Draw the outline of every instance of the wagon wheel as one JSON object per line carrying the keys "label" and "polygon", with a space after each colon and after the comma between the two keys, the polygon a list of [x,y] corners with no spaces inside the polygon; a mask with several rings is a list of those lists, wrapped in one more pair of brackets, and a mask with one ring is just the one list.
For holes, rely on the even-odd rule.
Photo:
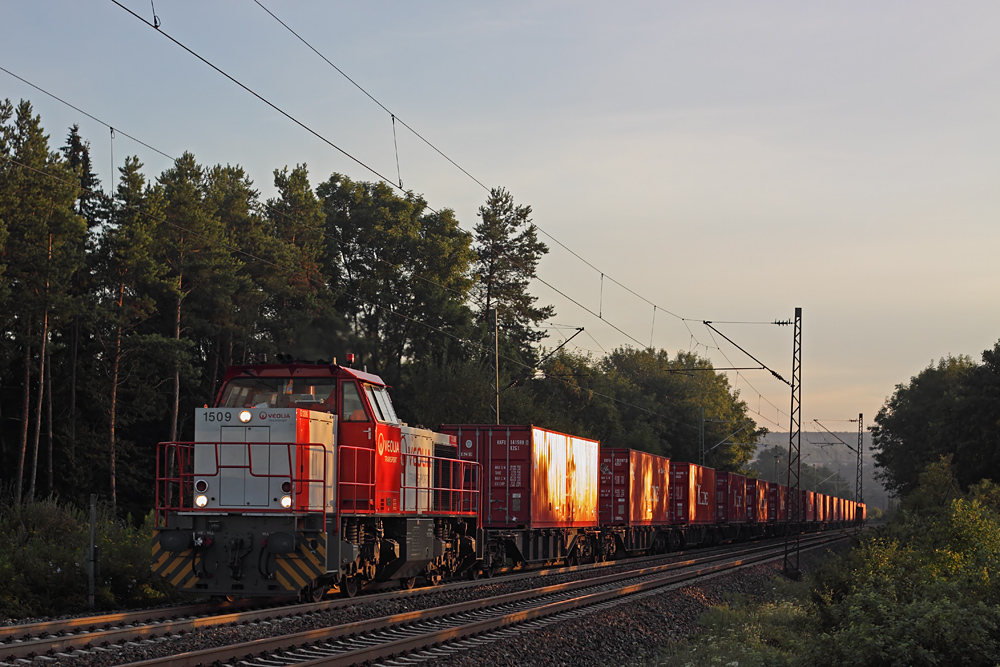
{"label": "wagon wheel", "polygon": [[474,567],[469,570],[468,574],[468,578],[473,581],[478,580],[480,576],[481,572],[478,568]]}
{"label": "wagon wheel", "polygon": [[409,577],[407,578],[401,578],[400,583],[401,589],[406,590],[410,590],[414,588],[416,581],[416,577]]}
{"label": "wagon wheel", "polygon": [[323,584],[317,584],[314,586],[303,588],[299,596],[300,601],[305,602],[320,602],[328,590],[327,586]]}
{"label": "wagon wheel", "polygon": [[341,579],[340,586],[341,595],[346,598],[353,598],[357,594],[360,587],[359,584],[359,579],[357,575],[353,576],[345,576]]}

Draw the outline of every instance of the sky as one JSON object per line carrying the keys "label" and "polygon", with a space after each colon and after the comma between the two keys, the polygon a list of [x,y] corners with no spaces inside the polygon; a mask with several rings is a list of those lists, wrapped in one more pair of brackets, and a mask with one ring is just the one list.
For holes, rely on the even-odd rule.
{"label": "sky", "polygon": [[[979,355],[1000,340],[1000,224],[1000,40],[996,39],[1000,5],[988,2],[622,2],[280,2],[276,0],[118,0],[147,22],[158,16],[162,35],[110,0],[0,0],[0,66],[118,129],[117,133],[0,71],[0,99],[30,99],[57,148],[74,122],[91,144],[95,169],[107,189],[126,155],[139,155],[150,178],[169,167],[171,160],[123,136],[124,132],[173,157],[190,150],[202,164],[241,164],[265,197],[274,195],[273,170],[307,163],[314,185],[336,171],[357,180],[398,180],[437,208],[451,208],[468,231],[491,187],[505,187],[532,215],[551,251],[541,260],[533,294],[557,308],[547,345],[553,347],[583,326],[566,348],[598,356],[624,345],[698,352],[719,367],[755,366],[753,360],[703,324],[703,319],[784,378],[792,377],[792,327],[767,324],[802,312],[802,421],[850,431],[840,420],[874,417],[894,388],[945,355]],[[790,389],[763,370],[728,373],[759,424],[775,432],[789,429]],[[174,38],[323,137],[318,138],[164,37]],[[392,116],[266,13],[262,4],[395,115],[395,148]]]}

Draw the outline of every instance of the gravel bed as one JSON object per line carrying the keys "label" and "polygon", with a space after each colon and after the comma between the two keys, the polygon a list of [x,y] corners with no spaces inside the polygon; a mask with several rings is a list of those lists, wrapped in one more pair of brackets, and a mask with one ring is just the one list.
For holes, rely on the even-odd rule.
{"label": "gravel bed", "polygon": [[[356,604],[332,610],[282,618],[277,617],[281,610],[275,610],[275,618],[271,621],[204,629],[181,635],[126,644],[72,658],[58,657],[44,664],[56,667],[81,667],[88,666],[109,667],[171,655],[310,630],[477,599],[502,595],[547,585],[610,574],[636,568],[634,564],[606,567],[588,571],[511,580],[502,577],[484,582],[479,586],[423,594],[396,599],[366,601],[363,595],[359,597]],[[4,658],[0,645],[0,661]],[[644,568],[655,563],[645,563]]]}
{"label": "gravel bed", "polygon": [[[684,641],[702,630],[697,623],[699,617],[711,608],[723,604],[734,595],[761,597],[771,590],[773,579],[782,573],[782,561],[777,561],[743,568],[738,571],[716,576],[693,585],[678,585],[666,587],[659,593],[638,598],[610,609],[551,624],[536,630],[503,639],[449,658],[426,663],[439,667],[469,667],[487,664],[493,667],[514,666],[579,667],[617,665],[649,665],[661,650]],[[832,552],[844,552],[851,546],[844,543],[802,554],[801,572],[807,576]]]}
{"label": "gravel bed", "polygon": [[683,640],[698,631],[697,619],[707,610],[726,601],[732,594],[757,595],[764,593],[781,570],[780,561],[745,568],[695,584],[666,588],[662,593],[642,597],[606,610],[549,625],[539,629],[499,640],[468,652],[434,662],[435,667],[512,666],[581,667],[631,664],[643,665],[663,647]]}

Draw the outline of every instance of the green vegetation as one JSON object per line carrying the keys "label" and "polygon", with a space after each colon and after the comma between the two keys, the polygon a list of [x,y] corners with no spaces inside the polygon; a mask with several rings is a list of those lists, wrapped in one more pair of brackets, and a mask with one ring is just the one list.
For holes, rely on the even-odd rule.
{"label": "green vegetation", "polygon": [[[0,618],[19,618],[79,612],[88,609],[87,549],[89,541],[89,520],[85,513],[68,505],[51,500],[41,500],[24,504],[12,502],[7,492],[6,502],[0,504]],[[152,514],[138,528],[132,521],[116,519],[107,507],[99,508],[97,523],[97,543],[102,557],[95,589],[95,605],[99,610],[155,605],[176,599],[176,593],[150,572],[149,547],[151,538]]]}
{"label": "green vegetation", "polygon": [[876,667],[896,665],[992,665],[1000,661],[1000,487],[986,480],[961,493],[948,456],[926,467],[919,477],[917,487],[886,526],[869,532],[849,553],[825,561],[809,580],[796,585],[777,579],[775,591],[761,601],[741,600],[703,615],[704,634],[660,663],[670,665],[860,665]]}

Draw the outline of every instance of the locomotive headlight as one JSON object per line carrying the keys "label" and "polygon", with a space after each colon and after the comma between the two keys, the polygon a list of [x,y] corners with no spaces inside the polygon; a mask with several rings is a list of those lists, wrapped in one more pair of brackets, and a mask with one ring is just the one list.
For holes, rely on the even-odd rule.
{"label": "locomotive headlight", "polygon": [[195,483],[195,490],[200,494],[204,494],[208,489],[208,482],[205,480],[197,480]]}
{"label": "locomotive headlight", "polygon": [[239,421],[242,423],[248,423],[252,417],[251,412],[247,410],[244,410],[239,413]]}
{"label": "locomotive headlight", "polygon": [[195,497],[195,505],[200,508],[206,507],[208,503],[208,498],[204,495],[199,495]]}
{"label": "locomotive headlight", "polygon": [[286,495],[281,498],[280,502],[282,507],[286,509],[291,508],[292,500],[290,496]]}

